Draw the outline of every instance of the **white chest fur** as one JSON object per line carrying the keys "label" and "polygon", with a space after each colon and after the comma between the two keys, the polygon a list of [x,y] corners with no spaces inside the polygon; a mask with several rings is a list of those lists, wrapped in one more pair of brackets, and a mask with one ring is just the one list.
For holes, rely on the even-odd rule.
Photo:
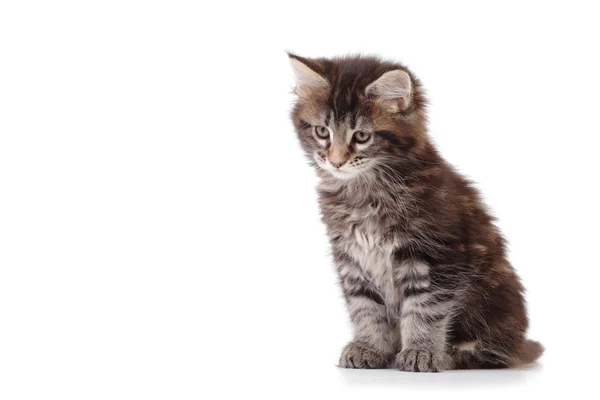
{"label": "white chest fur", "polygon": [[386,240],[381,236],[382,228],[376,218],[366,218],[350,224],[346,239],[347,247],[346,251],[360,266],[367,280],[383,295],[386,305],[392,309],[399,304],[399,293],[394,283],[393,254],[397,244]]}

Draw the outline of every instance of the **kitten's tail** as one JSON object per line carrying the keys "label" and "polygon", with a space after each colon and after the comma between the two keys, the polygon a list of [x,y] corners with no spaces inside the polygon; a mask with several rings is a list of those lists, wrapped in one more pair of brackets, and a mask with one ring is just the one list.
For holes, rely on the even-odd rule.
{"label": "kitten's tail", "polygon": [[536,341],[526,339],[522,343],[517,353],[516,357],[512,360],[511,366],[517,366],[534,362],[542,355],[544,351],[544,347],[540,343]]}

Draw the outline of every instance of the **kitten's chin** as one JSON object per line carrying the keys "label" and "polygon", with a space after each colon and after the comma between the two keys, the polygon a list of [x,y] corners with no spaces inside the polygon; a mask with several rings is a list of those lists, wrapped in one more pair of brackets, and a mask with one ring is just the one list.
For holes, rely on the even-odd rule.
{"label": "kitten's chin", "polygon": [[324,170],[325,174],[329,175],[329,176],[339,180],[346,181],[351,180],[359,176],[359,173],[355,171],[348,171],[335,169],[331,168],[332,169],[326,168],[321,168]]}

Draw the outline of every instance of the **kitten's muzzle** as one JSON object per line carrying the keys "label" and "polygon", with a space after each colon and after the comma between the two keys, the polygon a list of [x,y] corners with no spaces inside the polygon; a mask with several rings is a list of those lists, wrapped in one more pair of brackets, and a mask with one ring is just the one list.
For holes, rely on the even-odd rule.
{"label": "kitten's muzzle", "polygon": [[346,160],[329,160],[330,164],[336,168],[339,168],[346,163]]}

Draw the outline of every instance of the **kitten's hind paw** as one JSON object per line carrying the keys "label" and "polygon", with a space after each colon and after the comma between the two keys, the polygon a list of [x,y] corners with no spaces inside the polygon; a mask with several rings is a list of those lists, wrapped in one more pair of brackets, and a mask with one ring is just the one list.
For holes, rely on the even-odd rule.
{"label": "kitten's hind paw", "polygon": [[426,350],[406,349],[397,354],[394,364],[395,367],[403,371],[416,372],[439,372],[449,368],[449,356],[442,353],[436,353]]}
{"label": "kitten's hind paw", "polygon": [[341,355],[339,363],[339,367],[344,368],[373,369],[377,369],[386,368],[389,364],[391,356],[377,351],[362,343],[354,342],[350,342],[344,349]]}

